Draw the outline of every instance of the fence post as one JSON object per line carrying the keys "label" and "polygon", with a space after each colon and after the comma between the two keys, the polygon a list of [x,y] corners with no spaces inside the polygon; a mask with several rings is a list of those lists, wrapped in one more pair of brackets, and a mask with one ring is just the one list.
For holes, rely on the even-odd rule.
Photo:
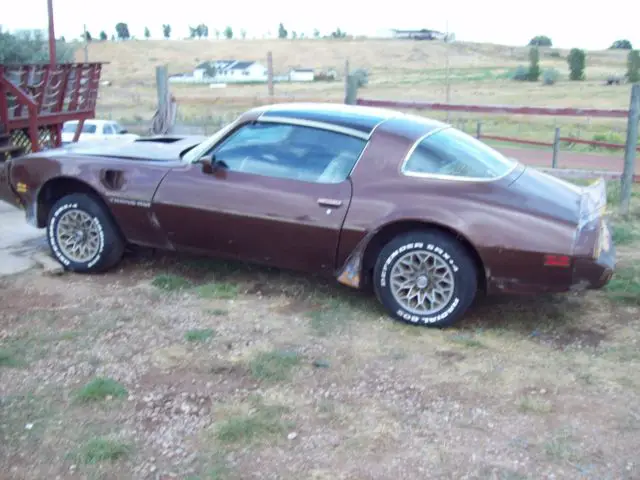
{"label": "fence post", "polygon": [[272,53],[270,50],[267,54],[267,73],[268,95],[272,98],[274,94],[273,73],[273,64]]}
{"label": "fence post", "polygon": [[553,147],[552,164],[552,168],[557,168],[559,150],[560,146],[560,129],[561,128],[557,127],[555,129],[555,133]]}
{"label": "fence post", "polygon": [[350,74],[347,78],[346,82],[345,91],[345,97],[344,104],[355,105],[357,101],[358,79],[356,75]]}
{"label": "fence post", "polygon": [[621,211],[624,216],[628,216],[633,183],[633,178],[635,167],[636,150],[638,141],[638,128],[640,121],[640,83],[636,83],[632,85],[628,120],[624,168],[621,179],[621,198],[620,203]]}
{"label": "fence post", "polygon": [[167,107],[166,103],[168,99],[168,92],[169,88],[168,81],[168,69],[166,65],[156,66],[156,85],[157,91],[158,111],[164,112]]}
{"label": "fence post", "polygon": [[476,138],[479,139],[481,138],[482,122],[480,121],[477,122],[476,134]]}

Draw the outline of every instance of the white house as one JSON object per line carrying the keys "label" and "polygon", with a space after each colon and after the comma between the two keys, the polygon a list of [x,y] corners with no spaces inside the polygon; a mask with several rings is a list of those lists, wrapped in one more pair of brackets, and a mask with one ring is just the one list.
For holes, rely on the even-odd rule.
{"label": "white house", "polygon": [[295,68],[290,70],[289,75],[289,81],[294,82],[314,82],[314,70],[309,68]]}
{"label": "white house", "polygon": [[209,81],[213,80],[217,82],[236,82],[259,81],[266,81],[268,74],[267,70],[264,66],[257,62],[249,61],[225,60],[203,62],[194,69],[193,76],[195,81]]}

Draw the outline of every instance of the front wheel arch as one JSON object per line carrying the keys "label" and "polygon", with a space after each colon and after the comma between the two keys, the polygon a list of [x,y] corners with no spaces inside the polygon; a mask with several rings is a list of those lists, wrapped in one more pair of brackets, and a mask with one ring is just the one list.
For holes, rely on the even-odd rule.
{"label": "front wheel arch", "polygon": [[75,193],[79,193],[89,195],[95,200],[100,202],[105,210],[111,217],[117,225],[110,209],[104,199],[95,188],[84,182],[70,177],[55,177],[46,181],[39,189],[36,200],[36,212],[37,228],[46,228],[51,209],[57,201],[66,196]]}

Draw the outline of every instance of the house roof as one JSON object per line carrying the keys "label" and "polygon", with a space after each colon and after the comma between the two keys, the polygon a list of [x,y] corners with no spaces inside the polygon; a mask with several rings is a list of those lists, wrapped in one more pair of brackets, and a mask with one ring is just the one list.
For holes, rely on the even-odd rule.
{"label": "house roof", "polygon": [[291,71],[294,72],[312,72],[315,70],[312,68],[292,68]]}
{"label": "house roof", "polygon": [[230,69],[235,70],[243,70],[257,62],[251,61],[237,61],[236,63],[231,66],[230,65]]}

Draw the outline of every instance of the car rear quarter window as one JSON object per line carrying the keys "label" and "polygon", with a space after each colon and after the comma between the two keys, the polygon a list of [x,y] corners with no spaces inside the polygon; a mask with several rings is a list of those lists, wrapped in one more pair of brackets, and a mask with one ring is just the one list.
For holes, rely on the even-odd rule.
{"label": "car rear quarter window", "polygon": [[466,179],[487,180],[495,179],[507,174],[515,167],[516,163],[507,158],[499,152],[473,137],[457,129],[450,127],[429,135],[418,142],[414,150],[410,154],[402,168],[403,174],[438,178],[438,177]]}

